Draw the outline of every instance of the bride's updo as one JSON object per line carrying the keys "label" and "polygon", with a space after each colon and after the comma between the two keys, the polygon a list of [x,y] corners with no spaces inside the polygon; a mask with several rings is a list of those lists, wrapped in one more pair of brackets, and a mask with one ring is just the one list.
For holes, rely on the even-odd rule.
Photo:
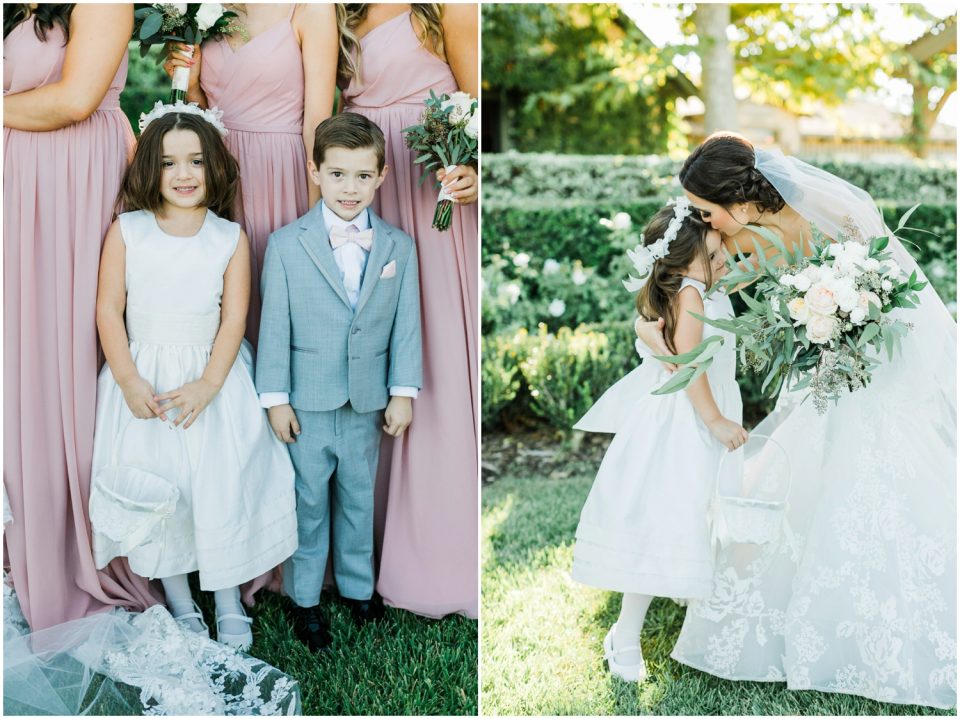
{"label": "bride's updo", "polygon": [[755,202],[761,211],[778,212],[785,206],[784,199],[773,186],[755,167],[755,153],[752,144],[738,133],[719,132],[711,135],[687,157],[679,173],[679,180],[684,189],[696,196],[725,207],[744,202]]}

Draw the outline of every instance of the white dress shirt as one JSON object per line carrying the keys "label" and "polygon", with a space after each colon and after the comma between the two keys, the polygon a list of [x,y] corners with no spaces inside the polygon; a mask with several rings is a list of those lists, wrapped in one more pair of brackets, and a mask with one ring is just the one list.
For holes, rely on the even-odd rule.
{"label": "white dress shirt", "polygon": [[[369,253],[354,242],[348,242],[332,251],[351,307],[355,309],[359,298],[360,288]],[[365,209],[351,220],[345,220],[337,215],[321,200],[324,223],[328,232],[334,228],[346,231],[351,225],[359,232],[370,228],[369,210]],[[269,392],[260,394],[261,405],[266,408],[289,403],[289,394],[284,392]],[[389,387],[389,395],[416,398],[419,390],[415,387],[401,386]]]}

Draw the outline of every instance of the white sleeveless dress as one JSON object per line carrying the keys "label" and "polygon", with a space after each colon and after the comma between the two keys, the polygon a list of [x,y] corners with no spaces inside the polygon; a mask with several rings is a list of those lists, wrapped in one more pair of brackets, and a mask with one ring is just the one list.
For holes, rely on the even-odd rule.
{"label": "white sleeveless dress", "polygon": [[[682,598],[702,598],[710,595],[714,570],[714,554],[708,524],[708,510],[724,448],[701,421],[685,391],[659,396],[650,393],[671,377],[657,360],[648,359],[610,388],[574,427],[584,431],[617,433],[605,455],[581,515],[576,534],[572,578],[585,584],[610,590]],[[727,338],[706,374],[714,397],[723,416],[738,423],[743,419],[740,389],[735,380],[736,363],[734,338],[729,333],[704,325],[704,338],[720,334]],[[733,318],[732,305],[727,295],[716,292],[704,299],[704,316],[711,318]],[[703,297],[705,285],[685,277],[680,288],[694,285]],[[724,462],[724,471],[736,471],[734,467]]]}
{"label": "white sleeveless dress", "polygon": [[[95,561],[99,568],[120,554],[128,557],[131,568],[141,576],[164,577],[199,570],[201,589],[214,590],[236,586],[281,564],[297,548],[294,473],[287,449],[272,433],[252,381],[250,349],[245,342],[219,393],[187,431],[158,420],[135,420],[107,364],[99,375],[93,463],[94,494],[99,473],[111,466],[132,466],[171,481],[180,490],[174,513],[134,549],[125,548],[111,538],[110,527],[98,526],[91,511]],[[175,237],[162,232],[152,212],[138,211],[120,215],[119,222],[126,249],[126,322],[130,351],[139,373],[159,395],[200,378],[208,362],[220,322],[223,275],[239,241],[240,226],[209,212],[195,237]]]}

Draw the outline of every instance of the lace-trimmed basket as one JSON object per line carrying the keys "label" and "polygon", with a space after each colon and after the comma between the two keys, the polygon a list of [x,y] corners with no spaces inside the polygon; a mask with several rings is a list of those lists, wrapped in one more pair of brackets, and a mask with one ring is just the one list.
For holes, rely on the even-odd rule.
{"label": "lace-trimmed basket", "polygon": [[[713,541],[724,547],[732,543],[766,544],[779,538],[783,530],[792,478],[789,460],[783,447],[770,437],[763,435],[751,435],[747,443],[736,451],[724,453],[717,470],[715,493],[709,511],[709,519]],[[751,463],[751,475],[754,479],[748,487],[744,487],[748,477],[741,471],[749,459]],[[739,493],[733,493],[730,486],[723,486],[724,476],[738,482]],[[751,445],[754,439],[766,441]]]}

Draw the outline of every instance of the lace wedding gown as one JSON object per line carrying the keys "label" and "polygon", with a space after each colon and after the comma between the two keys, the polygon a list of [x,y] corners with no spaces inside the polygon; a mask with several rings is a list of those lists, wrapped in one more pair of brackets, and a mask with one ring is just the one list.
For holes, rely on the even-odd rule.
{"label": "lace wedding gown", "polygon": [[[786,516],[791,531],[778,541],[764,545],[733,544],[719,552],[711,597],[691,603],[672,657],[681,662],[726,679],[787,682],[789,688],[849,693],[883,701],[948,708],[956,705],[956,545],[955,522],[956,478],[956,324],[929,284],[920,294],[919,308],[894,311],[896,316],[913,325],[893,361],[883,361],[868,387],[843,397],[822,416],[803,397],[807,390],[782,392],[775,410],[752,433],[770,436],[786,449],[794,477]],[[887,232],[867,194],[834,177],[823,186],[833,198],[807,212],[814,194],[797,172],[810,167],[783,155],[766,157],[772,167],[757,166],[769,179],[777,171],[793,183],[776,185],[787,202],[831,237],[866,238]],[[891,243],[898,261],[909,273],[918,267],[896,240]]]}

